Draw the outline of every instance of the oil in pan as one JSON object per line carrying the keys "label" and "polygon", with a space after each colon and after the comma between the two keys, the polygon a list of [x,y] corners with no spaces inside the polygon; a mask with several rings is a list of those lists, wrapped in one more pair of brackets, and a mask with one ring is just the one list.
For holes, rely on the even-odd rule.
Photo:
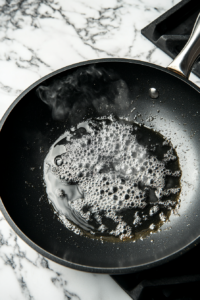
{"label": "oil in pan", "polygon": [[114,242],[119,241],[133,240],[146,236],[152,231],[158,230],[163,223],[168,220],[171,212],[177,205],[181,189],[180,184],[181,172],[177,154],[171,143],[160,134],[151,129],[129,121],[112,116],[90,119],[72,127],[56,140],[50,149],[44,161],[44,178],[48,199],[60,221],[70,230],[77,234]]}

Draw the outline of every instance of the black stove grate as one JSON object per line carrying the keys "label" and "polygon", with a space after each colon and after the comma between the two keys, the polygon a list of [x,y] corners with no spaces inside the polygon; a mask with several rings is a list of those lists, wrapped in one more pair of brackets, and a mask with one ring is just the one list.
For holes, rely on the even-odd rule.
{"label": "black stove grate", "polygon": [[197,245],[186,253],[179,257],[163,265],[146,270],[131,274],[123,275],[113,275],[112,277],[123,289],[132,299],[137,300],[165,300],[163,299],[172,300],[195,300],[200,299],[200,245]]}
{"label": "black stove grate", "polygon": [[[155,45],[162,50],[171,57],[174,58],[178,55],[188,40],[198,14],[200,11],[200,0],[182,0],[182,1],[165,13],[141,30],[141,33]],[[194,65],[193,69],[193,73],[200,77],[200,57]]]}

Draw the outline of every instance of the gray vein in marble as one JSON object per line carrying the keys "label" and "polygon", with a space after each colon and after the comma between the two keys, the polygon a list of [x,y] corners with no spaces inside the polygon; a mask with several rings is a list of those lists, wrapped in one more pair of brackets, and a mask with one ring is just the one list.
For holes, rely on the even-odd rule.
{"label": "gray vein in marble", "polygon": [[[73,28],[78,38],[82,41],[84,45],[88,46],[96,52],[106,53],[106,55],[112,57],[117,55],[97,45],[98,40],[103,37],[108,38],[107,36],[113,34],[118,31],[121,25],[124,13],[128,13],[130,9],[137,8],[142,5],[146,9],[148,9],[141,0],[139,5],[135,4],[130,1],[115,1],[114,5],[107,7],[98,7],[98,17],[86,16],[84,27],[81,27],[70,19],[68,15],[70,11],[62,9],[61,5],[53,1],[49,2],[43,1],[34,1],[34,3],[28,0],[14,1],[8,2],[0,7],[0,15],[2,18],[1,27],[8,32],[8,29],[17,30],[22,29],[25,24],[25,26],[29,25],[36,29],[40,27],[39,22],[40,19],[61,19],[69,26]],[[153,7],[160,13],[162,13],[164,9],[161,7]],[[34,53],[33,58],[41,63],[44,63]],[[136,28],[130,28],[130,31],[136,31]],[[30,65],[36,63],[31,60],[30,59]],[[95,10],[94,7],[88,6],[91,10]],[[18,67],[24,67],[19,62]],[[131,55],[130,50],[126,55]]]}
{"label": "gray vein in marble", "polygon": [[26,299],[30,300],[34,300],[34,297],[31,295],[26,283],[24,280],[23,276],[19,276],[21,277],[18,277],[18,281],[22,291],[22,293],[25,297]]}
{"label": "gray vein in marble", "polygon": [[13,95],[18,95],[23,92],[21,91],[23,90],[13,89],[12,87],[4,85],[4,84],[0,82],[0,89],[6,92],[6,93],[15,94]]}
{"label": "gray vein in marble", "polygon": [[156,50],[156,47],[152,48],[154,49],[149,50],[148,54],[146,55],[146,59],[150,62],[152,62],[152,56]]}
{"label": "gray vein in marble", "polygon": [[[119,26],[114,26],[111,24],[104,24],[103,21],[111,22],[117,19],[118,15],[117,16],[116,11],[123,7],[121,6],[117,6],[119,7],[109,8],[102,8],[99,12],[98,10],[99,16],[98,18],[94,18],[88,17],[86,20],[86,24],[85,28],[79,28],[69,20],[69,19],[61,9],[59,9],[59,12],[62,17],[68,25],[70,25],[74,29],[78,36],[84,44],[92,48],[93,50],[105,53],[109,56],[114,56],[112,53],[99,48],[94,46],[95,42],[96,44],[96,39],[100,36],[104,36],[110,31],[113,29],[117,29],[118,27]],[[92,29],[93,31],[94,27],[98,27],[96,29],[96,33],[92,34]],[[105,16],[108,11],[110,15]],[[120,25],[121,21],[122,20],[117,24]]]}
{"label": "gray vein in marble", "polygon": [[[21,43],[20,42],[20,47],[21,45],[24,49],[24,50],[28,52],[30,56],[30,59],[25,59],[21,57],[18,58],[17,56],[17,52],[13,50],[9,53],[5,53],[5,58],[6,59],[0,58],[0,60],[5,60],[7,61],[14,60],[16,64],[19,68],[27,68],[29,65],[32,66],[39,68],[43,64],[47,67],[51,68],[50,67],[50,66],[37,56],[35,51],[32,49]],[[4,37],[0,39],[0,43],[2,43],[6,44],[6,42],[12,43],[15,42],[11,39],[12,38]]]}
{"label": "gray vein in marble", "polygon": [[[18,243],[18,237],[14,233],[14,232],[10,230],[9,237],[5,240],[0,230],[0,260],[4,261],[4,266],[10,266],[12,269],[20,288],[23,295],[27,300],[32,300],[36,299],[32,294],[29,285],[28,281],[26,281],[26,276],[24,270],[26,262],[36,268],[41,268],[48,269],[51,274],[51,282],[62,291],[63,299],[72,300],[80,300],[79,296],[75,293],[70,292],[67,288],[67,281],[63,279],[61,274],[55,271],[49,267],[49,263],[45,258],[38,254],[35,261],[30,260],[26,255],[26,254],[23,250],[22,252]],[[7,253],[1,249],[6,245]],[[1,217],[0,222],[5,221],[3,217]]]}

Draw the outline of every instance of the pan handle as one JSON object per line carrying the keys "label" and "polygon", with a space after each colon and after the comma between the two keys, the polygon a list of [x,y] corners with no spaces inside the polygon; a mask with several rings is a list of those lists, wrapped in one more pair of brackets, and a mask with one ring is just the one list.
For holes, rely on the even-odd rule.
{"label": "pan handle", "polygon": [[192,32],[188,41],[182,50],[169,66],[166,68],[168,69],[183,76],[183,77],[188,78],[192,69],[193,64],[200,55],[200,13],[199,13],[194,26]]}

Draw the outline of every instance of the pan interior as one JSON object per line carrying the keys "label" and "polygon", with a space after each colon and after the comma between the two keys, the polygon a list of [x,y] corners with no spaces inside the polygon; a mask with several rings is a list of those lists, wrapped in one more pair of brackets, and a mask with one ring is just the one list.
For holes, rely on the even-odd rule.
{"label": "pan interior", "polygon": [[[111,102],[115,94],[110,93],[106,103],[103,98],[95,103],[90,101],[74,110],[74,103],[70,104],[71,114],[65,121],[52,118],[52,110],[38,96],[36,90],[38,86],[29,91],[15,106],[7,118],[1,130],[1,156],[2,160],[1,185],[1,195],[2,201],[8,213],[14,222],[22,232],[21,237],[25,235],[29,238],[29,244],[39,251],[39,247],[44,249],[43,255],[48,253],[53,254],[51,258],[58,257],[63,264],[71,263],[78,268],[84,267],[104,269],[111,273],[121,271],[126,272],[133,270],[142,265],[151,263],[171,255],[187,245],[200,235],[198,216],[200,212],[199,197],[199,177],[198,179],[200,155],[198,150],[200,146],[200,120],[198,111],[200,111],[199,93],[187,83],[161,69],[152,67],[147,64],[142,65],[138,63],[121,61],[100,62],[94,67],[110,70],[119,77],[122,92],[116,102]],[[130,121],[135,121],[155,130],[171,140],[178,154],[182,171],[181,190],[179,215],[172,215],[169,223],[165,224],[160,231],[142,240],[119,243],[103,242],[76,235],[59,222],[47,200],[43,178],[43,164],[50,147],[55,141],[67,128],[84,120],[84,118],[107,116],[113,113],[119,117],[127,117]],[[76,67],[62,72],[47,80],[41,84],[45,86],[60,78],[73,75],[80,67]],[[149,90],[153,86],[159,93],[158,99],[152,99],[149,95]],[[90,65],[84,65],[82,69],[90,67]]]}

